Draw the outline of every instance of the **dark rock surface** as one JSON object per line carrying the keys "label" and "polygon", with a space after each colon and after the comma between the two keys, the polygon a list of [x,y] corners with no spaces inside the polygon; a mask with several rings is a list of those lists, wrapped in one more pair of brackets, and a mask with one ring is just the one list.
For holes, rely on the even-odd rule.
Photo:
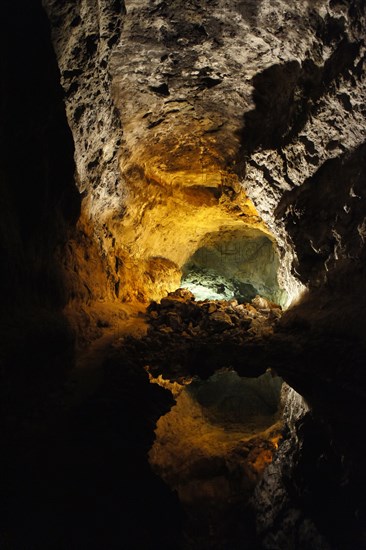
{"label": "dark rock surface", "polygon": [[123,0],[105,1],[101,2],[93,1],[85,5],[81,2],[49,0],[43,0],[43,4],[50,20],[53,42],[61,73],[61,83],[65,92],[65,102],[69,124],[74,136],[78,188],[83,194],[84,203],[88,204],[88,211],[93,213],[93,200],[102,209],[108,209],[112,203],[117,203],[122,193],[118,168],[118,150],[120,143],[121,132],[118,114],[112,101],[110,88],[111,84],[109,69],[110,56],[114,46],[119,40],[121,23],[125,12]]}
{"label": "dark rock surface", "polygon": [[[1,257],[5,268],[1,270],[2,309],[23,309],[36,304],[40,307],[62,307],[66,301],[62,274],[60,249],[68,238],[80,212],[80,200],[74,181],[73,141],[66,119],[58,68],[50,40],[49,23],[40,5],[36,2],[29,5],[23,2],[16,6],[11,2],[5,1],[1,38],[1,120],[0,141],[1,185]],[[34,33],[31,27],[38,28],[39,32]]]}
{"label": "dark rock surface", "polygon": [[[0,314],[0,398],[1,405],[0,500],[0,547],[5,550],[23,550],[129,548],[171,548],[179,531],[179,511],[174,497],[160,479],[153,475],[147,461],[147,452],[152,443],[155,421],[170,407],[171,399],[165,390],[150,385],[146,372],[123,372],[123,380],[106,372],[104,385],[98,394],[75,405],[70,404],[81,390],[70,385],[66,372],[74,364],[74,336],[62,310],[70,296],[70,286],[79,286],[78,275],[68,264],[70,250],[65,252],[65,242],[75,234],[74,229],[80,210],[80,198],[74,182],[74,151],[71,133],[66,121],[60,77],[51,43],[49,23],[39,1],[5,1],[2,5],[0,43],[1,92],[0,113],[0,176],[1,196],[0,236],[2,300]],[[163,530],[159,530],[160,506],[164,509],[167,523]],[[77,281],[70,285],[70,271]]]}
{"label": "dark rock surface", "polygon": [[316,548],[338,550],[345,548],[365,548],[365,536],[364,519],[365,515],[364,476],[360,469],[360,465],[350,463],[349,455],[340,449],[335,438],[329,437],[328,426],[311,413],[301,398],[292,390],[287,388],[287,404],[284,411],[284,418],[288,431],[273,462],[267,469],[262,480],[257,487],[252,501],[257,513],[257,529],[264,549],[279,550],[289,550],[295,548]]}
{"label": "dark rock surface", "polygon": [[0,277],[2,295],[0,315],[0,362],[2,417],[22,416],[33,399],[33,392],[39,394],[38,386],[58,384],[66,368],[73,362],[73,335],[62,311],[68,298],[63,256],[65,244],[73,230],[80,211],[80,198],[74,182],[73,141],[66,119],[58,68],[50,40],[49,22],[39,2],[22,2],[16,3],[5,1],[1,24],[0,67],[1,72],[0,135],[0,251],[2,262]]}
{"label": "dark rock surface", "polygon": [[[111,356],[104,368],[103,382],[93,396],[75,405],[69,406],[79,387],[60,387],[53,393],[51,405],[45,406],[44,398],[38,397],[37,408],[25,411],[22,425],[15,423],[10,434],[3,434],[0,468],[2,476],[0,546],[14,550],[69,549],[85,548],[99,550],[103,548],[133,548],[137,549],[178,548],[182,513],[176,498],[164,483],[152,472],[147,460],[147,453],[153,442],[155,421],[172,405],[172,399],[167,391],[150,384],[146,373],[122,364]],[[164,528],[158,528],[164,513]]]}
{"label": "dark rock surface", "polygon": [[[180,289],[161,300],[160,304],[153,302],[147,309],[150,327],[145,339],[131,344],[139,347],[141,360],[150,368],[152,373],[161,374],[170,380],[195,374],[202,378],[207,378],[219,368],[232,367],[244,376],[261,375],[267,368],[266,364],[254,360],[246,361],[246,350],[262,346],[264,342],[271,334],[282,313],[280,306],[258,296],[249,304],[239,304],[235,301],[195,301],[193,294],[185,289]],[[145,349],[145,354],[141,353],[141,349]]]}

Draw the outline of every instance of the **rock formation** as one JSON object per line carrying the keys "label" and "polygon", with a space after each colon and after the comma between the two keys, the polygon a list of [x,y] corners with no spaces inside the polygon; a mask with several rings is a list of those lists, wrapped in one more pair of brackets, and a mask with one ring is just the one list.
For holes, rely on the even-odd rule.
{"label": "rock formation", "polygon": [[[234,0],[112,0],[19,0],[18,4],[5,0],[0,55],[2,78],[0,171],[2,195],[0,229],[3,298],[1,351],[6,443],[16,440],[19,450],[9,444],[1,466],[14,484],[26,458],[31,465],[22,478],[27,489],[6,487],[3,504],[11,516],[0,542],[4,545],[46,547],[60,530],[52,521],[71,498],[62,494],[63,478],[49,473],[53,463],[68,472],[68,491],[72,494],[73,476],[66,449],[76,451],[76,503],[86,504],[85,491],[97,479],[99,503],[106,497],[108,514],[103,523],[109,545],[120,545],[124,534],[113,511],[122,502],[112,490],[105,496],[104,483],[111,489],[113,478],[129,498],[138,493],[127,540],[149,545],[149,531],[160,518],[153,494],[165,511],[171,510],[168,531],[156,533],[153,544],[179,544],[178,502],[148,468],[147,457],[157,419],[173,404],[162,389],[148,385],[147,365],[151,376],[177,381],[197,375],[204,379],[223,367],[234,368],[240,376],[260,376],[268,367],[294,388],[284,390],[284,440],[251,500],[258,533],[250,533],[252,547],[286,550],[294,548],[365,548],[363,434],[365,414],[365,268],[366,88],[365,51],[366,9],[364,0]],[[114,343],[105,353],[104,375],[87,374],[78,391],[70,388],[74,382],[64,371],[74,362],[73,339],[81,349],[103,334]],[[117,338],[115,331],[133,308],[146,308],[150,328],[143,339]],[[31,513],[24,536],[14,529],[15,498],[19,498],[22,519],[34,496],[33,466],[41,480],[42,505]],[[86,535],[87,513],[76,528],[71,512],[59,548],[69,548],[75,531],[77,544],[97,548],[103,540]],[[186,284],[203,286],[222,300],[195,301],[188,291],[177,290]],[[98,479],[94,434],[113,466]],[[147,525],[137,536],[139,507],[143,505],[145,484]],[[53,482],[59,491],[56,507],[45,513]],[[44,513],[51,520],[42,540],[41,518]],[[89,473],[86,483],[79,480],[85,462]],[[84,508],[98,516],[103,506]],[[124,476],[117,468],[123,462]],[[137,407],[141,395],[145,405]]]}
{"label": "rock formation", "polygon": [[[290,273],[290,261],[296,255],[283,223],[273,215],[282,195],[303,184],[328,160],[340,157],[364,141],[363,81],[362,4],[356,2],[349,6],[339,2],[306,2],[300,7],[287,2],[253,4],[242,1],[232,8],[224,1],[206,3],[190,2],[184,4],[128,2],[126,15],[118,2],[111,8],[103,4],[58,4],[46,1],[45,5],[53,22],[53,34],[63,77],[69,121],[75,137],[79,185],[86,195],[84,209],[87,219],[92,218],[93,233],[109,262],[109,277],[124,299],[159,297],[178,283],[181,267],[208,237],[216,231],[252,227],[260,229],[275,238],[280,257],[279,284],[289,293],[289,300],[297,295],[299,285]],[[122,122],[123,136],[116,118],[116,107]],[[116,166],[118,156],[121,175]]]}

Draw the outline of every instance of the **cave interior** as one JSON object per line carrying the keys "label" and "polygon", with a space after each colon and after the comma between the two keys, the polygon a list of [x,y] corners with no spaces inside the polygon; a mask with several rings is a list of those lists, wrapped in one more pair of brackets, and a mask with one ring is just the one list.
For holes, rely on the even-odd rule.
{"label": "cave interior", "polygon": [[0,107],[0,234],[2,303],[0,313],[1,441],[0,547],[6,550],[134,549],[231,550],[366,550],[366,489],[364,428],[366,417],[366,299],[363,291],[366,281],[366,7],[363,0],[308,0],[298,6],[288,0],[235,1],[77,0],[3,0],[0,39],[1,98]]}

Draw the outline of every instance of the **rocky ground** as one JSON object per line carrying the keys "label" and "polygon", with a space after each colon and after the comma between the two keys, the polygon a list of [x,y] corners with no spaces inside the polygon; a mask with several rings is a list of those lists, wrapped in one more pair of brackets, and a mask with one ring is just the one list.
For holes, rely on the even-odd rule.
{"label": "rocky ground", "polygon": [[267,365],[252,364],[245,367],[245,348],[258,345],[273,333],[274,327],[282,313],[280,306],[258,296],[251,303],[240,304],[235,300],[213,300],[195,301],[193,294],[184,288],[177,291],[171,293],[159,303],[153,302],[147,309],[147,316],[149,327],[146,337],[138,340],[128,338],[115,343],[116,348],[120,347],[123,357],[126,353],[129,358],[143,367],[148,366],[152,374],[161,374],[170,380],[197,374],[201,378],[206,378],[220,368],[231,367],[244,376],[257,376],[265,372]]}
{"label": "rocky ground", "polygon": [[[190,548],[220,548],[220,544],[236,544],[244,532],[256,548],[253,516],[246,503],[265,467],[271,461],[278,433],[263,434],[243,433],[245,429],[237,423],[235,433],[227,435],[225,426],[208,421],[196,398],[189,397],[189,411],[200,410],[187,419],[178,409],[181,424],[195,427],[190,418],[195,417],[211,439],[204,457],[197,453],[197,440],[189,452],[190,460],[181,488],[188,499],[185,511],[172,490],[152,471],[147,455],[153,444],[155,424],[175,404],[171,393],[149,382],[148,367],[150,376],[161,374],[179,382],[196,375],[206,378],[219,366],[229,366],[239,360],[237,353],[240,347],[271,332],[271,327],[281,314],[280,308],[258,297],[250,304],[239,305],[235,302],[195,301],[191,292],[180,290],[158,303],[152,303],[147,311],[148,330],[106,341],[104,351],[98,348],[98,361],[89,368],[83,360],[79,363],[84,375],[77,377],[74,371],[56,380],[52,386],[45,379],[43,390],[50,393],[48,399],[37,389],[32,400],[26,399],[27,412],[17,405],[3,419],[5,449],[1,459],[1,470],[5,476],[1,501],[3,516],[0,543],[6,549],[81,548]],[[215,499],[222,483],[229,497]],[[221,434],[221,455],[215,443],[217,433]],[[188,513],[189,518],[182,532],[182,522]],[[245,477],[236,485],[242,470]],[[217,356],[214,365],[208,360]]]}
{"label": "rocky ground", "polygon": [[[278,366],[281,351],[283,368],[288,369],[294,357],[290,332],[284,336],[280,306],[258,296],[250,303],[239,304],[235,301],[196,301],[189,291],[181,289],[148,307],[146,316],[139,315],[139,330],[132,335],[118,334],[97,348],[92,370],[86,364],[94,354],[90,351],[80,363],[83,376],[59,375],[53,383],[47,378],[41,387],[30,382],[22,394],[18,380],[18,396],[24,395],[24,405],[9,406],[3,420],[3,450],[0,467],[3,475],[1,544],[6,550],[56,548],[132,548],[148,550],[178,548],[202,550],[246,547],[250,549],[283,550],[314,548],[343,550],[350,541],[354,548],[362,548],[362,500],[355,487],[362,474],[355,466],[349,474],[344,466],[349,464],[329,438],[329,426],[320,424],[293,393],[285,398],[285,429],[275,424],[279,417],[275,410],[269,412],[264,426],[251,418],[249,423],[239,416],[250,395],[251,382],[244,388],[242,380],[254,381],[273,377],[265,370]],[[227,385],[222,373],[237,377],[236,392],[218,398],[217,388]],[[331,518],[337,518],[338,527],[334,528]],[[147,330],[141,327],[144,320],[148,322]]]}
{"label": "rocky ground", "polygon": [[[242,350],[268,338],[282,314],[281,307],[257,295],[250,303],[240,304],[236,301],[195,300],[193,294],[185,289],[179,289],[157,303],[151,303],[146,312],[148,328],[145,336],[120,338],[114,342],[110,361],[106,368],[106,377],[114,380],[116,395],[124,382],[124,368],[148,371],[150,380],[168,389],[175,395],[176,403],[172,410],[158,421],[155,444],[149,452],[150,461],[155,471],[178,493],[185,517],[182,542],[182,548],[192,549],[235,548],[244,539],[250,548],[257,548],[253,514],[248,502],[266,466],[271,462],[281,435],[279,393],[280,379],[266,372],[264,364],[246,368]],[[244,376],[254,376],[260,378],[240,379],[232,369],[241,370]],[[275,405],[267,405],[276,392]],[[212,376],[219,368],[222,372]]]}
{"label": "rocky ground", "polygon": [[[188,548],[197,548],[193,544],[203,544],[199,548],[220,548],[220,535],[229,548],[234,548],[238,540],[246,540],[249,548],[278,550],[309,547],[341,550],[350,546],[364,549],[363,511],[364,507],[362,487],[364,478],[361,461],[363,442],[360,438],[364,408],[354,389],[344,386],[331,389],[326,381],[327,369],[345,365],[343,355],[336,352],[339,345],[336,335],[327,343],[316,335],[317,324],[307,325],[308,336],[314,335],[312,345],[298,338],[298,330],[305,330],[301,316],[293,312],[283,316],[280,307],[258,296],[249,304],[239,304],[235,301],[195,301],[189,291],[181,289],[147,308],[149,326],[146,336],[138,340],[128,337],[114,344],[116,354],[112,372],[121,376],[120,364],[138,365],[148,369],[151,377],[160,377],[160,382],[174,380],[181,384],[192,379],[207,379],[220,369],[233,369],[242,376],[261,376],[267,368],[284,374],[296,384],[305,368],[314,370],[312,378],[307,380],[307,394],[311,404],[318,394],[326,395],[330,405],[320,411],[324,420],[319,422],[319,408],[312,412],[292,389],[285,399],[283,440],[273,462],[265,472],[263,480],[258,484],[258,475],[253,479],[249,495],[257,487],[250,507],[247,500],[217,515],[217,511],[201,515],[198,522],[188,522]],[[253,453],[269,452],[271,463],[274,448],[261,437],[252,439],[250,445],[241,441],[234,449],[235,460],[229,452],[223,459],[217,451],[222,442],[216,431],[215,460],[210,463],[211,456],[201,456],[203,469],[215,478],[219,471],[230,484],[235,476],[228,464],[239,466],[241,483],[245,478],[244,471],[250,471]],[[167,438],[167,433],[182,428],[177,424],[179,401],[176,407],[158,422],[157,437]],[[191,481],[186,478],[181,486],[174,484],[188,501],[188,518],[197,517],[197,510],[190,500],[192,493]],[[186,439],[180,455],[188,456],[187,463],[191,463],[196,493],[201,483],[200,468],[188,454]],[[185,426],[181,434],[194,433],[191,422],[183,419],[184,413],[178,422]],[[167,481],[177,473],[160,464],[160,472]],[[210,527],[213,538],[204,540],[201,529],[203,524]],[[217,490],[216,480],[211,484],[206,478],[203,493]],[[255,515],[259,538],[247,527],[253,525]],[[191,415],[201,422],[202,408]],[[234,538],[228,540],[224,525],[227,520],[226,525]],[[243,445],[249,450],[244,453],[239,450]],[[220,521],[221,531],[213,528]],[[332,335],[332,324],[327,322]],[[321,362],[324,371],[318,371]],[[221,485],[221,495],[226,493]],[[202,416],[209,416],[207,409]],[[227,424],[224,430],[231,431]]]}

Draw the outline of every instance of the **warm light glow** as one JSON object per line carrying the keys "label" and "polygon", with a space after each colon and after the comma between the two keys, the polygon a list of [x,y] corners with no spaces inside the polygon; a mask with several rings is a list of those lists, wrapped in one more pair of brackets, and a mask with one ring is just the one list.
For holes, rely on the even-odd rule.
{"label": "warm light glow", "polygon": [[259,453],[255,459],[251,464],[258,474],[262,474],[265,468],[272,462],[273,456],[272,451],[267,449]]}
{"label": "warm light glow", "polygon": [[[176,290],[180,285],[184,265],[211,236],[234,231],[265,236],[272,242],[273,237],[240,184],[236,175],[225,171],[212,164],[205,166],[205,170],[196,170],[188,164],[179,169],[175,166],[170,167],[169,158],[163,163],[155,164],[156,159],[141,158],[133,170],[127,170],[126,179],[130,191],[126,199],[124,217],[111,223],[116,236],[114,252],[119,259],[119,274],[124,283],[120,287],[128,299],[159,300],[169,292]],[[203,288],[191,289],[198,299],[220,299],[231,298],[202,284]]]}
{"label": "warm light glow", "polygon": [[272,460],[280,438],[281,423],[278,419],[278,411],[269,404],[272,396],[275,400],[279,398],[281,383],[278,377],[275,381],[268,373],[257,379],[242,379],[231,371],[224,370],[205,381],[195,380],[187,387],[165,380],[159,375],[156,379],[150,375],[150,382],[159,384],[173,392],[176,398],[176,404],[169,413],[159,419],[156,430],[156,440],[149,454],[149,461],[156,472],[173,488],[178,492],[179,497],[184,504],[191,506],[203,501],[227,503],[237,492],[253,490],[265,468]]}
{"label": "warm light glow", "polygon": [[279,442],[281,441],[282,437],[283,436],[279,434],[274,437],[270,439],[270,440],[274,446],[276,450],[277,450],[279,446]]}
{"label": "warm light glow", "polygon": [[150,367],[145,365],[145,370],[148,374],[150,383],[159,385],[161,387],[170,391],[174,397],[178,397],[184,389],[186,385],[188,385],[192,382],[192,378],[186,378],[180,381],[182,382],[173,381],[173,382],[167,379],[164,379],[160,373],[156,378],[150,372]]}

